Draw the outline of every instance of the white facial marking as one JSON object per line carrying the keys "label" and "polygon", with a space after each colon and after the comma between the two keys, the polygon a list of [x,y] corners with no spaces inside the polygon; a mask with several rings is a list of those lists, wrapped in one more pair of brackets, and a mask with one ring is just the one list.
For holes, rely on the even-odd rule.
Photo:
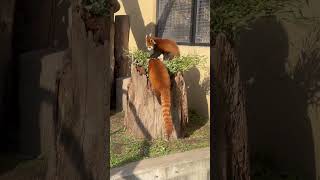
{"label": "white facial marking", "polygon": [[163,54],[161,54],[158,58],[161,60],[163,60]]}
{"label": "white facial marking", "polygon": [[151,46],[147,47],[148,50],[150,51],[154,48]]}

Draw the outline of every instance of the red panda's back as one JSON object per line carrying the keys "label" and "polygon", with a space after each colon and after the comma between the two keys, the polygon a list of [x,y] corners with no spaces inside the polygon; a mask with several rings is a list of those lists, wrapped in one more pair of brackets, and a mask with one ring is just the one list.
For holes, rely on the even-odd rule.
{"label": "red panda's back", "polygon": [[171,40],[167,39],[155,39],[156,43],[158,48],[164,51],[164,52],[171,53],[176,56],[180,56],[180,53],[177,43]]}
{"label": "red panda's back", "polygon": [[170,88],[170,78],[167,70],[164,64],[158,59],[150,59],[149,62],[148,73],[149,71],[149,76],[151,83],[155,89],[159,91],[163,88]]}
{"label": "red panda's back", "polygon": [[149,60],[149,64],[148,68],[149,72],[149,76],[151,83],[152,89],[158,93],[160,94],[162,111],[163,118],[165,130],[167,138],[168,140],[173,130],[173,123],[171,113],[171,100],[170,81],[170,77],[166,68],[164,64],[158,59],[154,59],[154,58]]}

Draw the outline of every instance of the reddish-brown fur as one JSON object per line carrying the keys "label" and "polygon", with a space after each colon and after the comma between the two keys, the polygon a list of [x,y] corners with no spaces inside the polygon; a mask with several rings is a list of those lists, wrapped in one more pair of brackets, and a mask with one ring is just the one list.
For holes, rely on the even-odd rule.
{"label": "reddish-brown fur", "polygon": [[173,130],[173,125],[171,113],[171,89],[170,91],[171,84],[170,77],[166,67],[165,66],[160,60],[155,58],[151,58],[149,61],[148,69],[151,86],[152,89],[158,97],[159,95],[161,100],[162,111],[164,122],[167,139],[169,139],[170,136]]}
{"label": "reddish-brown fur", "polygon": [[170,60],[174,58],[172,57],[179,57],[180,55],[180,51],[178,46],[175,41],[168,39],[162,39],[157,37],[153,37],[149,35],[147,35],[146,38],[146,44],[147,48],[154,48],[152,49],[156,52],[154,54],[160,55],[161,54],[168,55]]}

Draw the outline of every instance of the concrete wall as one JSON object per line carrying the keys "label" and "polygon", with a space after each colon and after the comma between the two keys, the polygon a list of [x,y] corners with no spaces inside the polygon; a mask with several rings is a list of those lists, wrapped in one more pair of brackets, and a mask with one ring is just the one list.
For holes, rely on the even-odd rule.
{"label": "concrete wall", "polygon": [[[131,27],[129,37],[129,49],[141,49],[146,50],[145,43],[145,35],[150,33],[155,34],[156,14],[156,0],[118,0],[121,6],[120,10],[114,15],[124,15],[126,14],[130,16],[130,23]],[[187,86],[189,86],[188,91],[188,101],[190,108],[195,110],[201,115],[209,117],[210,113],[209,109],[210,107],[210,97],[209,93],[206,89],[206,87],[209,87],[209,70],[210,46],[191,46],[179,45],[180,50],[182,55],[191,54],[195,53],[201,55],[206,56],[208,60],[206,69],[202,69],[198,68],[185,73],[185,78]]]}
{"label": "concrete wall", "polygon": [[56,93],[55,90],[57,74],[61,69],[65,53],[64,51],[57,52],[57,49],[42,49],[44,50],[33,51],[24,54],[19,58],[20,62],[19,71],[20,69],[19,94],[20,128],[20,150],[22,154],[29,156],[35,157],[42,153],[46,153],[54,149],[48,145],[54,144],[51,140],[53,132],[51,128],[54,121],[54,106]]}
{"label": "concrete wall", "polygon": [[[298,60],[304,38],[310,36],[309,31],[311,27],[303,24],[295,24],[287,22],[279,21],[275,18],[268,19],[261,19],[252,25],[250,30],[242,32],[237,47],[240,64],[241,75],[246,84],[247,102],[247,109],[249,132],[250,151],[254,157],[257,152],[268,157],[276,163],[280,167],[275,167],[285,171],[292,171],[304,175],[303,179],[320,180],[320,106],[309,102],[308,91],[308,87],[299,83],[291,77],[290,72],[293,71]],[[310,0],[310,7],[305,7],[304,12],[309,16],[320,17],[320,12],[318,9],[320,2],[315,0]],[[319,76],[311,79],[320,82]],[[305,73],[312,70],[305,69]],[[316,91],[319,93],[320,89]]]}
{"label": "concrete wall", "polygon": [[174,154],[162,157],[143,160],[137,162],[133,162],[121,167],[116,168],[112,168],[110,172],[110,180],[118,180],[130,179],[149,180],[155,179],[164,180],[179,180],[183,179],[198,180],[210,180],[210,148],[204,148],[186,152]]}

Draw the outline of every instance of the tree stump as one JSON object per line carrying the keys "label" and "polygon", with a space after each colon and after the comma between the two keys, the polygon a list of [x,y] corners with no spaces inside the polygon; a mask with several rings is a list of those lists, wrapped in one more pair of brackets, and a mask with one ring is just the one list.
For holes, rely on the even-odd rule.
{"label": "tree stump", "polygon": [[[152,139],[161,138],[165,138],[165,134],[161,106],[150,88],[148,88],[147,79],[146,75],[139,72],[136,66],[132,65],[131,68],[131,79],[128,85],[127,99],[125,111],[125,116],[124,120],[125,126],[129,132],[133,135],[138,138]],[[179,73],[171,78],[171,110],[174,128],[171,138],[175,139],[183,137],[185,134],[185,128],[188,122],[188,114],[187,95],[185,83],[182,75],[183,74]]]}

